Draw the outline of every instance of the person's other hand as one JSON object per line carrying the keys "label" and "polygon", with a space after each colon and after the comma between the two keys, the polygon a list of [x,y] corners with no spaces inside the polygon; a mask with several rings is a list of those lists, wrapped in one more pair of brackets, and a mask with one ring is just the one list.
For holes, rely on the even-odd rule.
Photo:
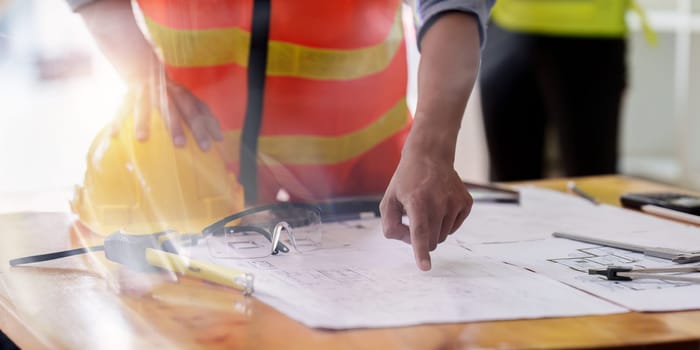
{"label": "person's other hand", "polygon": [[207,105],[186,88],[166,78],[157,79],[153,78],[130,84],[126,97],[112,126],[112,135],[116,135],[120,132],[119,127],[123,118],[130,114],[134,115],[135,134],[137,141],[146,141],[149,136],[150,119],[153,111],[157,110],[164,119],[176,147],[184,147],[186,138],[183,127],[187,127],[191,130],[192,134],[200,149],[207,151],[211,146],[212,142],[223,141],[223,135],[218,121]]}
{"label": "person's other hand", "polygon": [[[452,161],[446,160],[428,152],[415,152],[405,149],[403,156],[380,204],[380,209],[384,234],[388,238],[401,240],[412,245],[417,266],[424,271],[430,270],[431,266],[430,252],[436,249],[437,245],[458,229],[470,212],[473,201],[469,193],[454,169]],[[408,226],[402,223],[402,214],[407,214],[409,221]]]}
{"label": "person's other hand", "polygon": [[194,139],[202,150],[208,150],[214,141],[221,141],[223,137],[218,121],[205,103],[196,97],[192,92],[169,79],[163,65],[153,50],[152,46],[144,36],[136,22],[132,2],[121,0],[93,1],[77,9],[102,52],[114,67],[128,87],[127,95],[112,125],[112,135],[117,135],[124,118],[133,115],[135,127],[134,133],[138,141],[148,140],[151,114],[156,111],[163,117],[175,145],[180,147],[184,146],[186,138],[183,127],[188,127],[192,132]]}

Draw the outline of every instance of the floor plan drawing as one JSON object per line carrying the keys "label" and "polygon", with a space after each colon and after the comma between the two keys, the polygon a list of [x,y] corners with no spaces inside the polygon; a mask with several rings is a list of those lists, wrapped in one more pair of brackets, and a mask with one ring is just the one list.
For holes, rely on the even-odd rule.
{"label": "floor plan drawing", "polygon": [[646,290],[651,289],[659,289],[684,286],[692,284],[688,282],[650,280],[620,281],[609,281],[600,276],[588,274],[589,269],[603,269],[613,266],[629,266],[635,268],[642,268],[649,267],[649,260],[657,261],[661,265],[667,265],[666,260],[645,256],[641,254],[608,247],[590,247],[578,249],[566,257],[549,259],[550,262],[566,266],[573,270],[583,273],[576,279],[597,283],[602,287],[613,289]]}

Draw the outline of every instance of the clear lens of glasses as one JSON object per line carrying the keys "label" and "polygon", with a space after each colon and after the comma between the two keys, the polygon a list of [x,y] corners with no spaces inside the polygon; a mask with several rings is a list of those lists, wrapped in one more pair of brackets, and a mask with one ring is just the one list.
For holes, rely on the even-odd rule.
{"label": "clear lens of glasses", "polygon": [[320,247],[322,234],[320,224],[320,213],[314,207],[301,205],[284,205],[280,206],[271,206],[267,209],[247,214],[227,225],[210,232],[206,240],[211,255],[218,258],[257,258],[275,254],[279,251],[288,252],[291,247],[300,252],[310,251]]}

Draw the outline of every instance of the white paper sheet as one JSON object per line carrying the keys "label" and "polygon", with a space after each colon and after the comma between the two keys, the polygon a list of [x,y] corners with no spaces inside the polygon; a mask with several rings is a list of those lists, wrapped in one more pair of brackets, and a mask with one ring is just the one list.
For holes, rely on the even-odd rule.
{"label": "white paper sheet", "polygon": [[549,238],[553,232],[563,232],[639,245],[691,250],[700,250],[700,228],[659,218],[632,210],[606,205],[594,205],[583,199],[559,192],[531,187],[521,188],[521,206],[510,205],[480,204],[474,206],[471,214],[456,234],[462,243],[515,242]]}
{"label": "white paper sheet", "polygon": [[521,192],[522,208],[509,208],[501,206],[476,206],[467,222],[460,229],[456,239],[469,251],[530,269],[600,297],[636,311],[668,311],[700,308],[700,285],[685,283],[644,280],[625,282],[608,281],[599,276],[587,275],[588,268],[605,268],[609,266],[624,265],[638,268],[668,266],[673,263],[666,260],[646,257],[640,254],[552,237],[553,232],[564,232],[638,245],[686,250],[700,250],[700,228],[655,217],[631,210],[605,205],[595,205],[573,196],[537,188],[523,188]]}
{"label": "white paper sheet", "polygon": [[[630,266],[636,268],[667,267],[671,265],[669,261],[613,248],[605,247],[558,238],[549,238],[542,240],[525,242],[468,246],[469,250],[509,262],[518,266],[526,267],[538,273],[561,281],[576,288],[635,311],[669,311],[693,309],[700,309],[700,285],[687,282],[674,282],[648,279],[628,281],[610,281],[601,276],[588,274],[588,269],[604,269],[610,266]],[[699,273],[688,275],[700,277]],[[692,266],[673,264],[673,266]]]}
{"label": "white paper sheet", "polygon": [[314,252],[301,254],[282,254],[254,260],[216,259],[210,257],[205,246],[199,246],[191,251],[193,257],[243,269],[255,274],[255,297],[308,326],[333,329],[398,326],[435,323],[533,318],[619,313],[626,310],[543,276],[487,258],[472,255],[453,241],[445,242],[433,255],[433,269],[429,272],[420,272],[415,265],[411,248],[402,242],[387,240],[382,235],[379,220],[374,219],[343,224],[336,224],[326,227],[323,248]]}

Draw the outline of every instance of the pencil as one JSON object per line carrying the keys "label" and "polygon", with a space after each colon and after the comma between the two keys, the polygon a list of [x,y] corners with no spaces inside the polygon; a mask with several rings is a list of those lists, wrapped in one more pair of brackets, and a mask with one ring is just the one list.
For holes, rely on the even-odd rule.
{"label": "pencil", "polygon": [[644,205],[639,208],[644,212],[668,218],[682,221],[698,225],[700,225],[700,216],[687,213],[671,209],[653,205]]}
{"label": "pencil", "polygon": [[598,205],[599,203],[594,197],[580,189],[576,184],[574,181],[569,181],[567,184],[568,189],[576,195],[587,200],[593,204]]}

